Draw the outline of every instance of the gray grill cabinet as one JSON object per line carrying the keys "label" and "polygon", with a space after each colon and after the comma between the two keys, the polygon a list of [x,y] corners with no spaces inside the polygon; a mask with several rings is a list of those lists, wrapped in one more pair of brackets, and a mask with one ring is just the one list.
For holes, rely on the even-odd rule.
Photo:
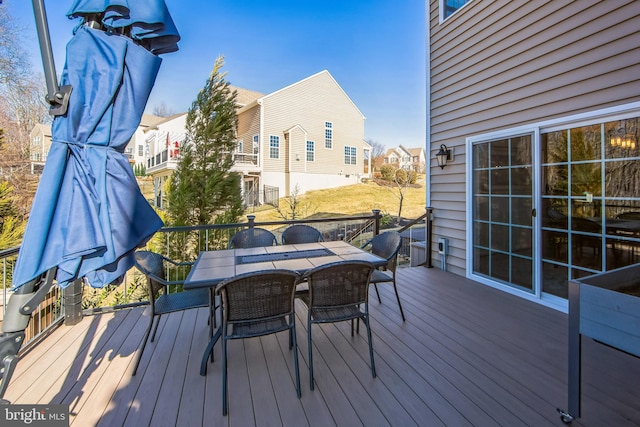
{"label": "gray grill cabinet", "polygon": [[581,390],[581,340],[583,335],[607,345],[640,358],[640,263],[629,266],[583,278],[569,281],[569,292],[568,389],[568,413],[560,410],[562,420],[567,423],[580,416]]}

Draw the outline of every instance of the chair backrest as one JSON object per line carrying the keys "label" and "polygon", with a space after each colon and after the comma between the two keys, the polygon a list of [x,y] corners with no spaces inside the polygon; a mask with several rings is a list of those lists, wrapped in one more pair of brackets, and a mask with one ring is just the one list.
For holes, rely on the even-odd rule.
{"label": "chair backrest", "polygon": [[320,266],[309,271],[302,277],[308,281],[309,289],[309,308],[322,307],[337,307],[367,303],[369,281],[374,268],[373,264],[365,261],[351,260],[337,262]]}
{"label": "chair backrest", "polygon": [[229,248],[248,248],[277,245],[277,241],[275,235],[269,231],[265,229],[253,227],[241,230],[235,233],[231,238],[229,242]]}
{"label": "chair backrest", "polygon": [[319,242],[324,240],[320,231],[313,227],[302,224],[296,224],[286,228],[282,234],[282,244],[287,244],[310,243]]}
{"label": "chair backrest", "polygon": [[134,255],[136,268],[146,276],[150,295],[149,294],[150,302],[156,301],[155,300],[159,291],[166,285],[155,278],[165,281],[165,272],[164,257],[157,253],[149,251],[136,251]]}
{"label": "chair backrest", "polygon": [[372,238],[370,242],[371,248],[371,252],[376,255],[387,260],[388,262],[387,269],[394,271],[396,266],[397,256],[402,244],[402,237],[397,231],[387,231]]}
{"label": "chair backrest", "polygon": [[640,212],[634,211],[630,211],[619,214],[616,218],[619,219],[637,220],[640,219]]}
{"label": "chair backrest", "polygon": [[224,317],[227,322],[235,322],[258,321],[294,313],[294,297],[297,283],[300,277],[295,271],[282,269],[275,269],[242,274],[221,282],[216,288],[216,292],[221,294],[224,308]]}

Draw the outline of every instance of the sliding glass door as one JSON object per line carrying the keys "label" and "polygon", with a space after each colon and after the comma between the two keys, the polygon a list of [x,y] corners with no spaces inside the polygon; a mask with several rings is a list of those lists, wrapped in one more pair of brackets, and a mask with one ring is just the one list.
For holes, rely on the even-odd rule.
{"label": "sliding glass door", "polygon": [[496,139],[473,142],[471,146],[471,166],[470,267],[472,275],[541,297],[567,299],[569,280],[640,262],[640,147],[638,143],[638,127],[640,119],[633,117],[572,127],[540,128],[539,132]]}

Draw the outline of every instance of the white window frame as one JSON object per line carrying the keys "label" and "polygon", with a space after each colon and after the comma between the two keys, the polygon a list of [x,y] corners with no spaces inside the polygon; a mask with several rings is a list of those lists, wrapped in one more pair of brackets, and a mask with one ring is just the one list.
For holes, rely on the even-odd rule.
{"label": "white window frame", "polygon": [[325,121],[325,149],[332,149],[333,147],[333,123],[329,121]]}
{"label": "white window frame", "polygon": [[306,143],[306,161],[309,162],[314,162],[315,160],[315,142],[313,141],[307,140]]}
{"label": "white window frame", "polygon": [[275,135],[269,135],[269,158],[274,159],[279,159],[280,146],[279,145],[279,136]]}
{"label": "white window frame", "polygon": [[353,146],[345,146],[344,149],[344,161],[345,165],[356,165],[357,163],[357,148]]}

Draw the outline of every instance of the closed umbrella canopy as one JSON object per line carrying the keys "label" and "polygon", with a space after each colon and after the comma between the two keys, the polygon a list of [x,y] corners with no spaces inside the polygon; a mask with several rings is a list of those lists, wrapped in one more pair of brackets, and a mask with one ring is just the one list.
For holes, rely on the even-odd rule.
{"label": "closed umbrella canopy", "polygon": [[163,0],[77,0],[67,15],[71,18],[84,18],[67,46],[66,64],[61,77],[61,85],[72,85],[67,114],[55,118],[52,125],[52,143],[34,201],[13,276],[14,287],[18,287],[57,266],[57,281],[62,288],[77,278],[86,277],[91,286],[100,287],[117,280],[133,265],[133,251],[144,243],[164,224],[140,192],[124,149],[138,126],[161,63],[158,54],[177,50],[178,33]]}

